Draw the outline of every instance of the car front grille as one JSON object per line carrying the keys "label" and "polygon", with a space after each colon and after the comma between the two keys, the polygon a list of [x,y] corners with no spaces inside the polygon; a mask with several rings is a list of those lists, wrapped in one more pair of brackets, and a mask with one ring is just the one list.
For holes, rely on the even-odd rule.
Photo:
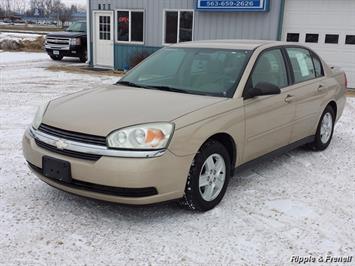
{"label": "car front grille", "polygon": [[[95,184],[93,183],[85,182],[73,179],[71,183],[62,182],[54,179],[49,179],[58,184],[62,185],[76,189],[92,192],[116,196],[125,197],[129,197],[133,198],[153,196],[158,194],[158,190],[154,187],[138,188],[127,188],[113,187]],[[29,166],[36,172],[43,175],[43,171],[41,168],[34,165],[28,162]]]}
{"label": "car front grille", "polygon": [[46,47],[52,49],[61,49],[68,50],[70,46],[70,39],[68,38],[49,37],[48,37],[46,39]]}
{"label": "car front grille", "polygon": [[91,154],[73,151],[67,150],[61,150],[56,147],[43,142],[37,139],[35,141],[37,145],[39,147],[52,152],[66,156],[84,160],[95,161],[97,161],[103,156],[99,155]]}
{"label": "car front grille", "polygon": [[41,124],[38,130],[49,135],[64,139],[83,143],[88,144],[103,146],[106,146],[106,137],[92,135],[81,133],[74,132],[61,129],[50,126],[43,124]]}

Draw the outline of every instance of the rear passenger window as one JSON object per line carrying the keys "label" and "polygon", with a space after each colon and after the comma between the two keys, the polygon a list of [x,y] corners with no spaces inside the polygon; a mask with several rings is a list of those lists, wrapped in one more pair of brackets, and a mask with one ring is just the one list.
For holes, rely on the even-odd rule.
{"label": "rear passenger window", "polygon": [[295,81],[295,83],[297,83],[313,79],[317,76],[315,72],[312,58],[310,53],[308,50],[301,48],[286,48],[286,50],[290,59],[293,70]]}
{"label": "rear passenger window", "polygon": [[288,86],[287,72],[282,53],[280,49],[274,49],[276,50],[267,51],[262,54],[259,58],[256,64],[253,72],[251,76],[251,84],[253,88],[260,82],[265,82],[270,83],[277,86],[281,88]]}
{"label": "rear passenger window", "polygon": [[312,57],[314,65],[314,66],[316,77],[320,77],[324,76],[324,74],[322,64],[319,58],[315,55],[312,56]]}

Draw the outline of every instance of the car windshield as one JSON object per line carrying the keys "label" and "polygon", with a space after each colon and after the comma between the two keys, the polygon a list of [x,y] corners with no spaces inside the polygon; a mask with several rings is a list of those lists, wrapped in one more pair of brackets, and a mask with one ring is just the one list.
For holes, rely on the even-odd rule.
{"label": "car windshield", "polygon": [[67,30],[69,32],[86,32],[87,29],[86,24],[85,22],[75,22],[69,26]]}
{"label": "car windshield", "polygon": [[170,48],[164,48],[154,54],[128,73],[118,84],[120,84],[149,89],[154,89],[194,94],[224,97],[233,97],[235,90],[250,56],[251,50],[234,50],[191,48]]}

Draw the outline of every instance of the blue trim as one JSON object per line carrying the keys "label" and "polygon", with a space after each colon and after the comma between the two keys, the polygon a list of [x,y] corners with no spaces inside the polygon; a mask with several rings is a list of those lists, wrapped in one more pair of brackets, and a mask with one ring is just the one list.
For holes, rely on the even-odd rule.
{"label": "blue trim", "polygon": [[[268,12],[270,9],[270,0],[264,0],[264,4],[261,8],[261,6],[252,8],[240,7],[227,7],[223,8],[213,7],[201,7],[200,3],[202,2],[200,1],[222,2],[235,2],[244,1],[242,0],[197,0],[196,3],[196,10],[206,12]],[[247,3],[249,0],[245,0]],[[255,2],[256,1],[258,0],[254,0]],[[249,1],[253,1],[253,0],[251,0]]]}

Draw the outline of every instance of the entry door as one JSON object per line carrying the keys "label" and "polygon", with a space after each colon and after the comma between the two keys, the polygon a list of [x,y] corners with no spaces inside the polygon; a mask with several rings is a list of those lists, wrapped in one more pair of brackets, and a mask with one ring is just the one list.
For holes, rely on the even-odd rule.
{"label": "entry door", "polygon": [[266,82],[277,86],[281,88],[281,94],[255,97],[244,101],[246,127],[245,146],[243,160],[245,162],[256,158],[289,144],[291,135],[292,125],[295,113],[295,105],[291,100],[290,90],[286,66],[280,49],[274,49],[265,52],[259,56],[254,69],[250,77],[247,87],[248,90],[251,90],[261,83]]}
{"label": "entry door", "polygon": [[95,11],[93,16],[94,20],[94,44],[93,42],[94,50],[94,66],[113,68],[114,64],[114,55],[113,46],[114,42],[113,37],[113,13],[110,11],[103,11],[97,12]]}

